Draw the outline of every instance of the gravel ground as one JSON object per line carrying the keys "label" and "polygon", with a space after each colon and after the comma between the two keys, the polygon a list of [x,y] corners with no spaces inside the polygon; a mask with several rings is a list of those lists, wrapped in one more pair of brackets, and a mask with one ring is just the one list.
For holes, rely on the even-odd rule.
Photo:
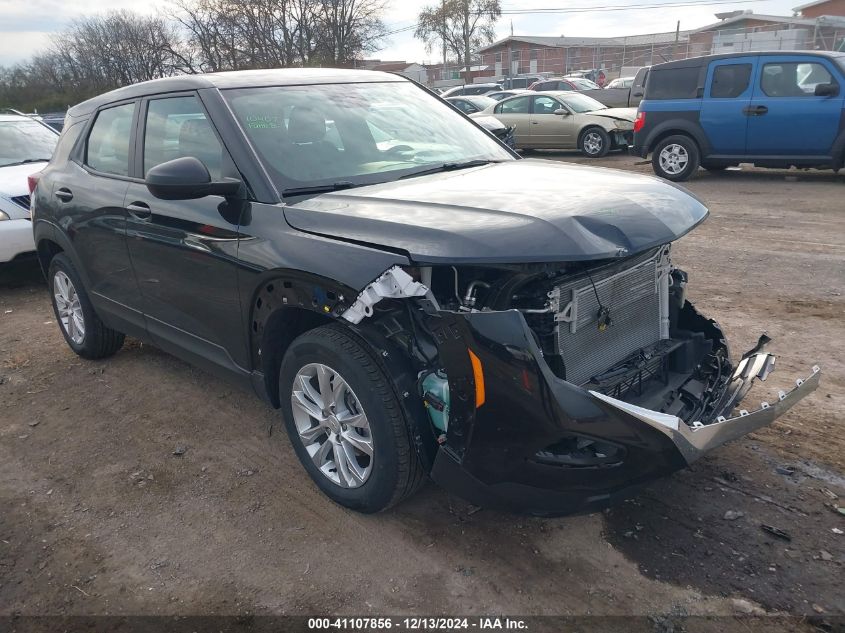
{"label": "gravel ground", "polygon": [[[149,346],[131,341],[108,362],[86,362],[74,356],[61,339],[40,274],[30,263],[0,268],[0,615],[339,614],[708,615],[783,613],[810,617],[803,627],[833,622],[844,615],[842,583],[845,519],[832,506],[845,504],[843,432],[845,319],[845,176],[828,173],[744,169],[713,174],[703,172],[687,186],[712,208],[709,221],[675,245],[674,261],[690,274],[689,295],[702,311],[720,319],[738,357],[766,329],[779,356],[777,372],[750,392],[750,402],[764,401],[818,364],[824,369],[820,388],[774,425],[712,453],[694,467],[652,485],[632,501],[601,514],[559,519],[525,518],[476,509],[430,484],[412,499],[378,516],[361,516],[332,505],[308,479],[282,433],[268,434],[278,415],[254,397]],[[590,163],[650,173],[650,168],[618,154]],[[745,630],[795,630],[797,623],[775,620],[743,622]],[[686,630],[724,631],[723,620],[688,620]],[[574,154],[538,152],[537,157],[585,162]],[[792,540],[777,539],[760,528],[765,523],[786,531]],[[657,630],[670,630],[655,616]]]}

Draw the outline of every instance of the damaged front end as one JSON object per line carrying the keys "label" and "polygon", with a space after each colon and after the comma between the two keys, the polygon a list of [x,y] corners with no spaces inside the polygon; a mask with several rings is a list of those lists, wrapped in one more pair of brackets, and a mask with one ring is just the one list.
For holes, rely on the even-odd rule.
{"label": "damaged front end", "polygon": [[731,417],[756,378],[764,381],[775,366],[775,357],[764,351],[766,336],[733,366],[722,331],[715,322],[702,316],[685,298],[686,274],[671,265],[669,244],[633,256],[598,262],[392,269],[369,286],[343,316],[355,323],[369,317],[398,341],[414,364],[419,394],[438,445],[431,467],[431,477],[445,488],[480,506],[544,515],[595,511],[634,492],[637,487],[692,463],[707,451],[770,423],[818,386],[820,372],[817,366],[788,393],[780,392],[775,401]]}

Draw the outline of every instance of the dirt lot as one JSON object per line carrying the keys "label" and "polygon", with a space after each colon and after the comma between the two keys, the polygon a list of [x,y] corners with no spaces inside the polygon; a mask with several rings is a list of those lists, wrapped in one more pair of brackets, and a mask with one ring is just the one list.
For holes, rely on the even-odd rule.
{"label": "dirt lot", "polygon": [[[688,187],[709,204],[713,214],[702,227],[676,244],[674,260],[691,274],[690,296],[704,312],[719,317],[738,355],[767,329],[779,358],[777,372],[751,392],[750,402],[765,400],[819,363],[824,372],[820,389],[772,427],[718,450],[690,469],[651,486],[634,500],[603,514],[561,519],[534,519],[480,511],[430,484],[413,499],[379,516],[360,516],[333,505],[310,483],[283,435],[267,436],[278,415],[254,397],[148,346],[132,342],[107,362],[84,362],[73,355],[61,339],[40,274],[25,266],[3,269],[0,301],[0,614],[429,614],[614,615],[790,613],[811,616],[821,625],[845,614],[842,585],[845,548],[845,520],[832,506],[845,504],[843,411],[845,404],[845,175],[744,169],[700,176]],[[612,156],[600,163],[650,173],[628,157]],[[763,532],[761,523],[785,530],[791,542]],[[773,619],[765,630],[791,630],[796,624]],[[725,630],[716,620],[687,630]],[[733,521],[723,518],[729,510],[744,513]],[[188,448],[182,457],[172,455],[180,444]],[[563,153],[550,158],[580,160]]]}

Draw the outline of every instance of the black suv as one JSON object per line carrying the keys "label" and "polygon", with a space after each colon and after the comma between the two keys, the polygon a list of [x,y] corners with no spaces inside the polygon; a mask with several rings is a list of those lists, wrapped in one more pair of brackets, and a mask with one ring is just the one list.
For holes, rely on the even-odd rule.
{"label": "black suv", "polygon": [[298,456],[317,485],[336,502],[367,513],[385,508],[413,492],[427,476],[477,504],[548,515],[598,509],[644,483],[688,464],[713,447],[770,422],[817,386],[819,370],[773,402],[726,420],[757,377],[766,378],[775,360],[759,346],[732,364],[721,329],[685,300],[686,275],[669,263],[670,244],[706,218],[707,208],[680,188],[646,177],[554,162],[522,159],[438,97],[404,78],[376,72],[307,69],[238,72],[162,79],[116,90],[70,109],[57,151],[34,190],[34,236],[62,333],[75,353],[92,360],[115,354],[129,334],[238,381],[278,408]]}

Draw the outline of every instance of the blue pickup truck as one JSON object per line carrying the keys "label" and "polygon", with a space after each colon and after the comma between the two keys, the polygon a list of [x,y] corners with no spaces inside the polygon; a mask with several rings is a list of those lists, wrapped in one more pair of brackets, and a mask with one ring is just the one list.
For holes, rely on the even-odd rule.
{"label": "blue pickup truck", "polygon": [[758,166],[783,168],[793,166],[841,169],[845,159],[845,53],[810,51],[779,51],[728,54],[687,59],[653,66],[647,78],[644,100],[640,103],[634,129],[633,154],[646,158],[650,153],[655,174],[672,181],[688,180],[700,167],[716,171],[741,163],[752,163]]}

